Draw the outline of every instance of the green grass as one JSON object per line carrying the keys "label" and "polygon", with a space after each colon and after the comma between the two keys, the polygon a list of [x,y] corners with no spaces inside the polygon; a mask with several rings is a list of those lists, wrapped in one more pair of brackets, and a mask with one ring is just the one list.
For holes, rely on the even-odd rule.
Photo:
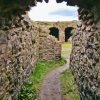
{"label": "green grass", "polygon": [[62,44],[62,48],[72,48],[72,44],[70,42],[66,42]]}
{"label": "green grass", "polygon": [[42,82],[46,74],[53,69],[60,66],[61,65],[65,64],[66,63],[65,59],[61,58],[63,59],[56,61],[38,61],[35,68],[32,73],[32,75],[29,81],[24,83],[22,87],[21,92],[19,95],[19,99],[17,100],[37,100],[38,93]]}
{"label": "green grass", "polygon": [[[66,42],[62,44],[62,50],[61,54],[62,56],[71,54],[71,52],[72,44],[70,42]],[[63,52],[63,49],[67,49],[69,50],[64,50]]]}
{"label": "green grass", "polygon": [[62,55],[66,55],[71,54],[71,50],[65,50],[67,51],[62,51]]}
{"label": "green grass", "polygon": [[61,73],[61,77],[60,75],[61,79],[62,93],[62,100],[80,100],[80,99],[77,87],[74,82],[74,79],[70,69],[67,69],[65,72]]}

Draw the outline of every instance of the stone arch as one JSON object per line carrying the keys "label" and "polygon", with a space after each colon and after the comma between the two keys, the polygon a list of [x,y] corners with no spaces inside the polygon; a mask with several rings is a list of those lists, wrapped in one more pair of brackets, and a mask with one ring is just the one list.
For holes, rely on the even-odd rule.
{"label": "stone arch", "polygon": [[72,35],[71,31],[75,28],[71,27],[66,27],[64,32],[65,38],[65,42],[69,41],[68,40]]}
{"label": "stone arch", "polygon": [[55,36],[59,41],[59,29],[56,27],[51,27],[49,28],[50,32],[49,34],[53,36]]}

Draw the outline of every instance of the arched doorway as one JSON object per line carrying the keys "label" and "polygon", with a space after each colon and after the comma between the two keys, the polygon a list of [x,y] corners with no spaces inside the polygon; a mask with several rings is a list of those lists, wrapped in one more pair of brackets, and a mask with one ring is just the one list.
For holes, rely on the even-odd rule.
{"label": "arched doorway", "polygon": [[65,35],[65,42],[69,41],[68,40],[72,35],[71,31],[75,28],[72,27],[69,27],[65,28],[65,33],[64,31]]}
{"label": "arched doorway", "polygon": [[49,27],[50,33],[49,34],[53,36],[55,36],[59,41],[59,29],[55,27],[51,27],[50,29]]}

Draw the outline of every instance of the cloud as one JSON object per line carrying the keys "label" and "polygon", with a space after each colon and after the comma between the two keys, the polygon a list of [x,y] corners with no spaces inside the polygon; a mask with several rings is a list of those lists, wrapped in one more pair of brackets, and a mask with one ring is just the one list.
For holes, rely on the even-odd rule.
{"label": "cloud", "polygon": [[50,15],[55,15],[64,16],[68,17],[66,16],[74,16],[75,15],[75,11],[71,11],[66,9],[61,9],[63,10],[58,10],[50,13]]}
{"label": "cloud", "polygon": [[52,0],[48,3],[44,3],[46,2],[41,3],[37,3],[37,6],[32,8],[30,12],[28,13],[30,18],[35,21],[62,21],[73,20],[77,20],[78,19],[77,16],[77,7],[74,7],[66,6],[66,3],[65,2],[57,4],[55,0]]}

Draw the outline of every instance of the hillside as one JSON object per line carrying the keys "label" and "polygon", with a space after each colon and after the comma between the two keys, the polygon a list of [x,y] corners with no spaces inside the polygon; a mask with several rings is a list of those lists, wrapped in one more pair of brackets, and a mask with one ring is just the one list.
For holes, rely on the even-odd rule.
{"label": "hillside", "polygon": [[61,21],[56,22],[52,22],[38,21],[33,21],[33,25],[36,26],[34,25],[38,26],[36,25],[40,26],[53,27],[53,26],[56,27],[56,26],[62,28],[63,30],[63,28],[71,26],[72,27],[76,28],[76,25],[77,21],[75,20],[73,21],[65,21],[59,22]]}

